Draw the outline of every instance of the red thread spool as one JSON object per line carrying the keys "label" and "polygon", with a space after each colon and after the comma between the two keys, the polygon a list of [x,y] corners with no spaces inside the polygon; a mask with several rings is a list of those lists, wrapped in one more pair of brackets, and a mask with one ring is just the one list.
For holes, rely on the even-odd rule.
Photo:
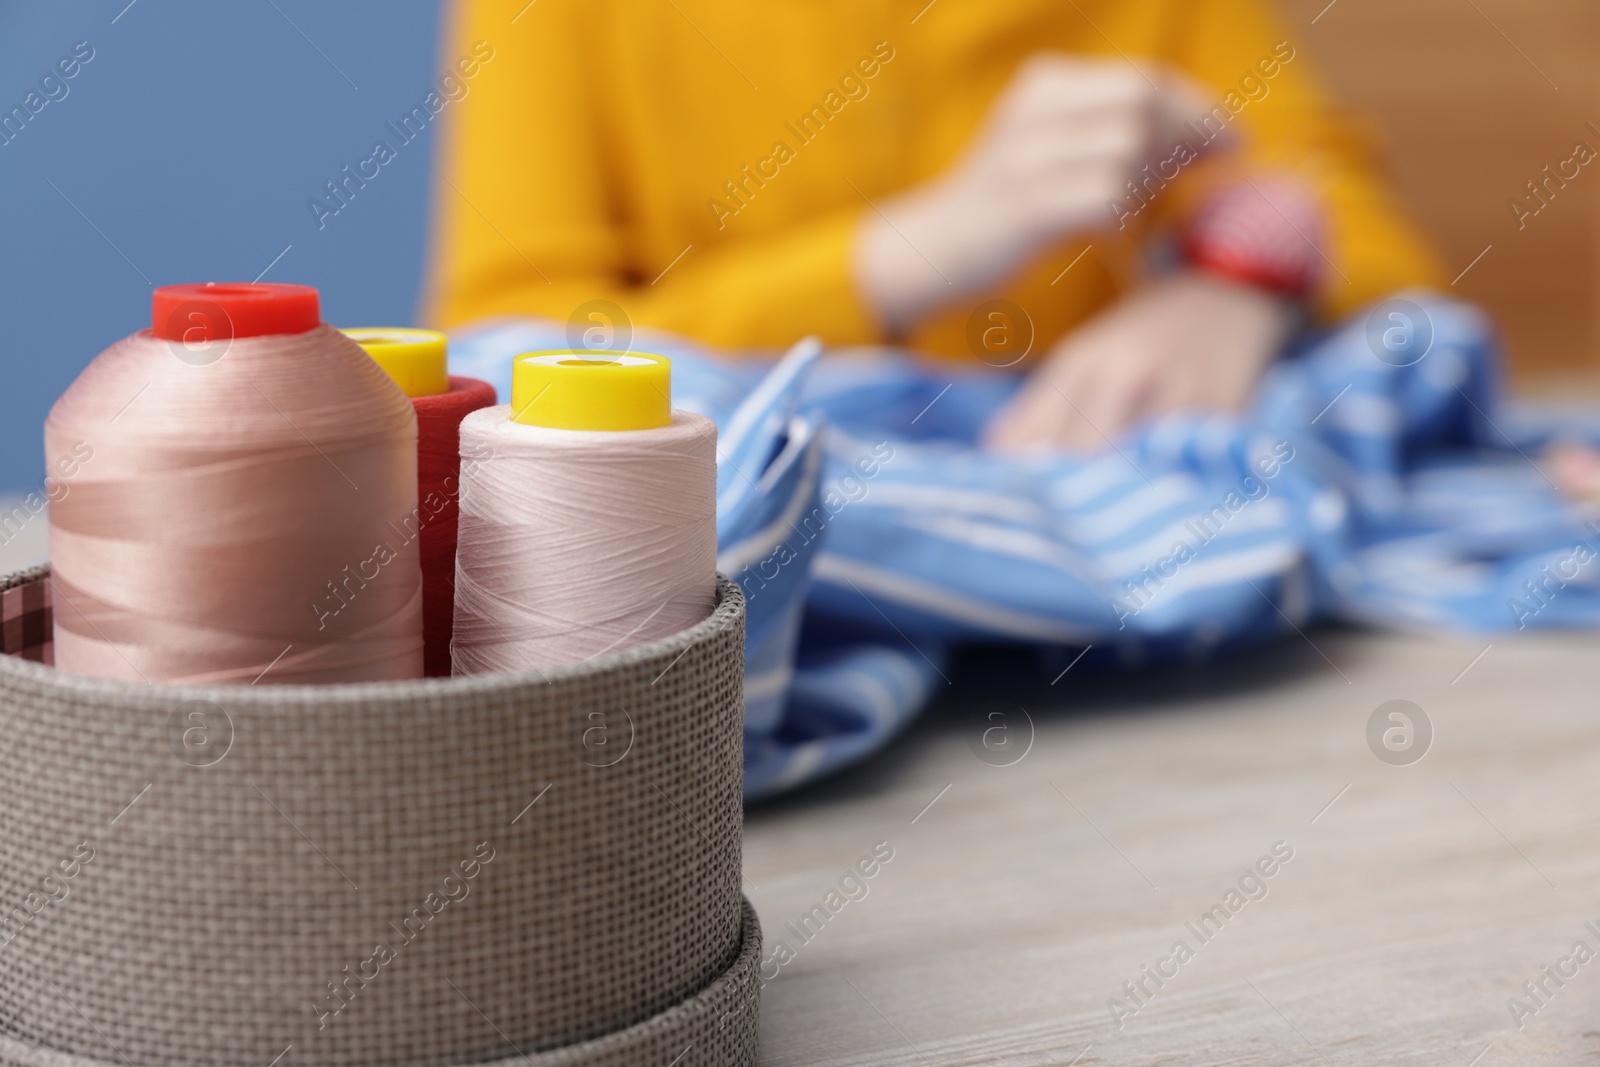
{"label": "red thread spool", "polygon": [[460,484],[459,426],[468,413],[497,403],[494,386],[480,380],[447,375],[447,338],[435,331],[401,328],[354,328],[343,331],[364,348],[412,400],[418,421],[418,505],[415,528],[403,530],[405,537],[420,535],[423,587],[424,673],[430,677],[450,676]]}

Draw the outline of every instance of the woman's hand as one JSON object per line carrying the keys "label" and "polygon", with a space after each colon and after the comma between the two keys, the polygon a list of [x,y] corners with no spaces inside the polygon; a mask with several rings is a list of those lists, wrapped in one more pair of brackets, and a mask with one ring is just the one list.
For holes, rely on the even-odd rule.
{"label": "woman's hand", "polygon": [[1023,65],[994,105],[973,143],[949,172],[866,213],[856,248],[857,283],[891,335],[900,335],[932,310],[997,283],[1045,248],[1067,238],[1109,226],[1114,221],[1108,204],[1127,195],[1126,185],[1147,164],[1171,153],[1182,136],[1182,123],[1205,110],[1182,76],[1153,67],[1142,70],[1127,62],[1039,54]]}
{"label": "woman's hand", "polygon": [[982,444],[992,450],[1013,452],[1042,449],[1098,450],[1139,420],[1179,410],[1234,412],[1242,408],[1264,368],[1280,350],[1295,325],[1295,305],[1266,291],[1190,270],[1159,281],[1133,293],[1065,337],[1032,373],[1012,400],[989,420]]}

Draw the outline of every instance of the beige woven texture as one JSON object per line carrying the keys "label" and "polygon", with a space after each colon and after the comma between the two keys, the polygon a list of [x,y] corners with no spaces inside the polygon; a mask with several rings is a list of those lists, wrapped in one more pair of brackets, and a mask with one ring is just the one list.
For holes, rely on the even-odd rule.
{"label": "beige woven texture", "polygon": [[725,580],[713,616],[676,637],[549,673],[336,687],[186,688],[128,686],[63,675],[39,664],[0,657],[0,1063],[42,1067],[119,1063],[142,1065],[453,1064],[507,1060],[535,1064],[753,1064],[760,932],[741,897],[743,600]]}

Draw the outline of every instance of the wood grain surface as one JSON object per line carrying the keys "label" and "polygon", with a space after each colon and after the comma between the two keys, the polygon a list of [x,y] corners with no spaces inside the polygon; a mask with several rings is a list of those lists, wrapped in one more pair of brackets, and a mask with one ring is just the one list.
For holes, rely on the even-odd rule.
{"label": "wood grain surface", "polygon": [[1580,0],[1280,0],[1288,34],[1306,50],[1341,101],[1368,122],[1403,201],[1436,243],[1451,277],[1470,267],[1452,290],[1490,308],[1505,331],[1513,369],[1522,377],[1594,367],[1600,363],[1600,171],[1588,166],[1522,227],[1507,204],[1551,167],[1569,158],[1578,139],[1600,149],[1600,136],[1586,124],[1600,120],[1600,5]]}
{"label": "wood grain surface", "polygon": [[[763,1065],[1426,1064],[1462,1067],[1585,1063],[1600,1058],[1600,960],[1562,963],[1578,940],[1600,953],[1600,658],[1591,635],[1445,640],[1322,630],[1209,667],[1116,673],[1080,665],[1060,679],[1013,655],[970,666],[924,719],[877,758],[833,780],[748,812],[745,864],[771,956],[782,940],[794,957],[764,970]],[[1415,702],[1435,731],[1425,757],[1405,767],[1381,762],[1367,742],[1368,717],[1393,698]],[[981,761],[983,731],[1004,720],[1023,730],[1031,717],[1032,747],[1010,767]],[[848,902],[830,914],[828,893],[879,840],[895,852]],[[1234,913],[1225,895],[1278,841],[1294,855],[1238,897]],[[1513,1017],[1507,1000],[1542,978],[1547,990],[1536,1010]],[[1134,1002],[1122,987],[1157,965],[1172,976]],[[1191,927],[1217,903],[1229,917],[1203,942]],[[1578,972],[1559,987],[1540,972],[1545,965]],[[798,932],[797,920],[820,905],[827,917]],[[1179,966],[1170,955],[1180,939],[1193,953]]]}

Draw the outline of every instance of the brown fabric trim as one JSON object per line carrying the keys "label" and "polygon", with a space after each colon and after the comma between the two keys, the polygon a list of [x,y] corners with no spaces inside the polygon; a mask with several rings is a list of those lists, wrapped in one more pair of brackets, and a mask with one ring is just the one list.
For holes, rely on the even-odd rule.
{"label": "brown fabric trim", "polygon": [[0,655],[9,655],[49,665],[53,663],[53,625],[51,587],[48,582],[49,566],[40,566],[0,580]]}

